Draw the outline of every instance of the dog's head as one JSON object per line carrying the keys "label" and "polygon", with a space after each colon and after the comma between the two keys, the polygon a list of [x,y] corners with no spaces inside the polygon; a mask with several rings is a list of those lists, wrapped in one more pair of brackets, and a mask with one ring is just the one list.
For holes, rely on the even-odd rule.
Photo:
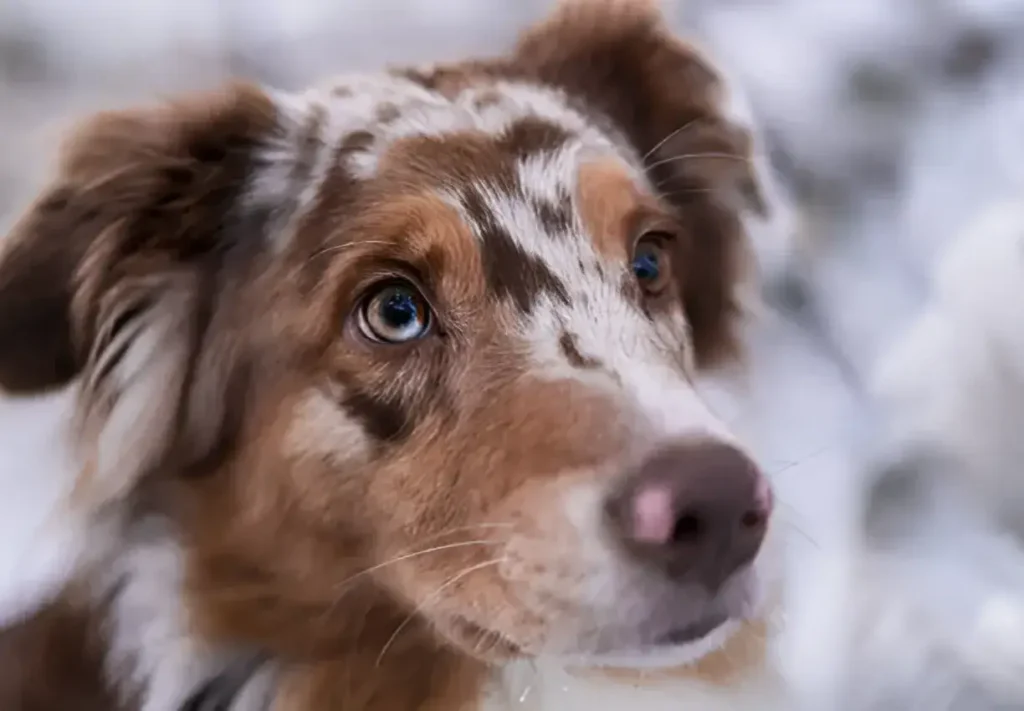
{"label": "dog's head", "polygon": [[748,610],[756,558],[772,505],[764,478],[695,391],[694,376],[735,357],[748,226],[771,217],[772,200],[752,138],[723,79],[700,55],[668,34],[656,12],[641,3],[570,3],[524,37],[510,56],[482,62],[354,77],[302,94],[278,94],[244,86],[154,109],[104,114],[84,126],[65,153],[58,178],[13,231],[0,261],[0,387],[17,394],[73,385],[78,389],[82,505],[159,508],[180,522],[198,615],[209,630],[275,646],[328,643],[364,604],[382,598],[480,657],[507,653],[642,657],[677,652]]}

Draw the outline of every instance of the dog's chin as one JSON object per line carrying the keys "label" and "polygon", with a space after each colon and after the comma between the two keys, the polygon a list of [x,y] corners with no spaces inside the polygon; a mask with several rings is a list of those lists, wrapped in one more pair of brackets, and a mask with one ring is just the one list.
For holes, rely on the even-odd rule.
{"label": "dog's chin", "polygon": [[627,648],[604,651],[596,654],[576,655],[566,660],[568,665],[577,668],[639,670],[651,670],[675,668],[692,664],[724,646],[743,624],[742,620],[729,617],[713,617],[686,627],[667,631],[649,643]]}
{"label": "dog's chin", "polygon": [[699,616],[678,605],[652,604],[647,619],[627,624],[613,617],[598,629],[590,628],[576,638],[560,638],[555,645],[551,640],[522,640],[461,616],[435,622],[435,628],[455,646],[471,656],[491,664],[526,658],[558,660],[561,665],[577,669],[655,670],[677,668],[690,665],[726,646],[736,633],[765,614],[768,597],[758,577],[749,569],[728,582]]}
{"label": "dog's chin", "polygon": [[[582,653],[557,655],[566,666],[577,668],[606,669],[610,668],[636,670],[673,668],[691,664],[722,647],[743,624],[741,619],[716,615],[685,627],[667,630],[645,643],[608,649],[593,653]],[[496,633],[487,631],[464,619],[455,619],[448,636],[450,642],[473,657],[492,664],[530,656],[510,640]]]}

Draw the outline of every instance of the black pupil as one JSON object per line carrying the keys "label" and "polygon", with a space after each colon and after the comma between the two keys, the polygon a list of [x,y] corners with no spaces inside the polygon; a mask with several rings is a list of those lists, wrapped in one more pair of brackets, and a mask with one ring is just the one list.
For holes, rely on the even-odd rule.
{"label": "black pupil", "polygon": [[385,295],[379,308],[382,321],[395,329],[403,329],[419,321],[419,312],[417,300],[411,293],[400,289],[394,289]]}
{"label": "black pupil", "polygon": [[657,253],[652,250],[647,250],[639,253],[634,257],[633,268],[635,276],[641,281],[650,281],[656,279],[659,275],[659,261]]}

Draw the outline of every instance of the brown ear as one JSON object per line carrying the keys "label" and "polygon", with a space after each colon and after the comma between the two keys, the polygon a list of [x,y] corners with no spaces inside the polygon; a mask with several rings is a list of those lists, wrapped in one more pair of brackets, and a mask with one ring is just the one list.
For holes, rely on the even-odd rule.
{"label": "brown ear", "polygon": [[275,112],[269,99],[255,88],[237,87],[215,96],[204,96],[155,109],[101,114],[84,125],[68,143],[59,165],[57,179],[0,245],[0,389],[23,395],[65,385],[80,373],[93,348],[101,321],[112,314],[100,312],[113,307],[104,295],[133,279],[140,282],[159,269],[175,270],[226,249],[226,215],[233,209],[251,167],[253,147],[274,128]]}
{"label": "brown ear", "polygon": [[745,219],[764,220],[769,207],[765,189],[767,162],[757,157],[750,127],[734,105],[734,90],[699,52],[670,34],[653,0],[565,0],[551,18],[524,35],[514,54],[515,65],[604,115],[642,157],[652,183],[690,223],[690,239],[676,261],[700,366],[712,365],[735,354],[739,348],[733,328],[741,309],[734,291],[746,264]]}
{"label": "brown ear", "polygon": [[[6,249],[0,252],[0,388],[15,394],[26,394],[45,390],[65,384],[77,373],[79,364],[72,342],[70,316],[71,284],[76,267],[84,255],[87,243],[75,234],[66,220],[51,220],[50,216],[65,209],[67,200],[64,190],[54,190],[49,196],[40,201],[7,239]],[[32,233],[54,233],[54,239],[33,240],[23,236]]]}
{"label": "brown ear", "polygon": [[277,218],[288,213],[295,132],[266,93],[249,86],[236,86],[212,95],[199,96],[150,109],[106,113],[89,120],[67,144],[53,184],[18,223],[0,250],[0,390],[24,395],[75,384],[77,450],[81,474],[77,482],[76,503],[93,512],[124,498],[148,472],[160,467],[173,453],[177,470],[202,466],[220,451],[236,425],[226,417],[226,404],[247,372],[237,342],[238,299],[231,296],[261,264]]}

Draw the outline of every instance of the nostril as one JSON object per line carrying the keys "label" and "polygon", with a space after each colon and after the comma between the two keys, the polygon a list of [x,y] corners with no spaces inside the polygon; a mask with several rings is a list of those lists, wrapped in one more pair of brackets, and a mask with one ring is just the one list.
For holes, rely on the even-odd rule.
{"label": "nostril", "polygon": [[741,527],[748,529],[753,529],[760,528],[765,525],[767,518],[766,514],[764,512],[757,510],[750,510],[745,512],[741,518]]}
{"label": "nostril", "polygon": [[684,544],[696,542],[702,538],[706,530],[706,525],[702,518],[693,512],[686,512],[678,517],[673,527],[671,538],[672,542]]}

